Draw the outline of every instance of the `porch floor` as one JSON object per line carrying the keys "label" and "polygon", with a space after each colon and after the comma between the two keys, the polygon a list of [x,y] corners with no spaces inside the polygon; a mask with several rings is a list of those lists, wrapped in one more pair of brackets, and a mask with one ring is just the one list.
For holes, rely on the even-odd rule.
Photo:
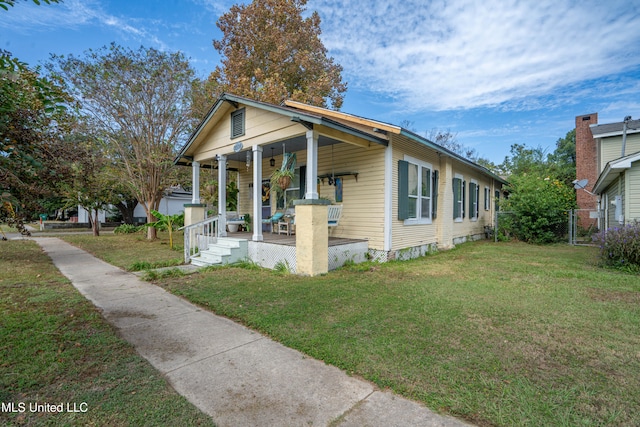
{"label": "porch floor", "polygon": [[[268,243],[289,246],[296,246],[296,235],[276,234],[277,233],[263,232],[263,242]],[[328,245],[329,247],[361,242],[365,242],[368,240],[362,239],[353,239],[332,237],[330,235]],[[228,232],[226,236],[230,237],[242,239],[252,240],[253,233],[240,231],[234,233]]]}

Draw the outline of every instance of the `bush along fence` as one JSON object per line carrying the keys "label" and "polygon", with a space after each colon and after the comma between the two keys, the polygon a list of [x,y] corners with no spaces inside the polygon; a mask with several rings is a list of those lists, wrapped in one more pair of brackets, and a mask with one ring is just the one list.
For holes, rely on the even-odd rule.
{"label": "bush along fence", "polygon": [[601,213],[596,210],[565,210],[561,211],[549,211],[542,215],[526,214],[510,211],[499,211],[496,215],[494,234],[495,241],[502,241],[517,240],[530,243],[541,244],[564,242],[574,245],[586,244],[587,245],[594,245],[592,236],[599,232],[598,224],[602,223]]}

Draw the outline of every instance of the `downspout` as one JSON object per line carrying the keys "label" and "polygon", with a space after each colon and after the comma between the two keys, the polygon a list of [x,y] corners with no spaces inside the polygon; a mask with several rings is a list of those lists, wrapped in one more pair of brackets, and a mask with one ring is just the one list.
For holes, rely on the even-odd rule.
{"label": "downspout", "polygon": [[626,146],[627,128],[627,123],[631,120],[631,116],[627,116],[624,118],[623,125],[622,144],[621,153],[621,157],[625,157]]}
{"label": "downspout", "polygon": [[388,145],[385,149],[384,161],[385,163],[384,167],[385,173],[384,202],[384,223],[383,251],[387,254],[391,251],[393,243],[392,239],[393,233],[392,205],[393,203],[393,156],[392,139],[390,139]]}

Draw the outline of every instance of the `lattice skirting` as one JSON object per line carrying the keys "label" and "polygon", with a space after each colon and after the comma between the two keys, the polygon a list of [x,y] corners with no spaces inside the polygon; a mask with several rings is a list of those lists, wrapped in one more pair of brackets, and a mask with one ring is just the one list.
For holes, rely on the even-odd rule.
{"label": "lattice skirting", "polygon": [[281,264],[287,268],[292,273],[296,273],[296,246],[291,246],[274,244],[262,242],[248,241],[248,255],[250,260],[265,268],[275,269],[277,265]]}
{"label": "lattice skirting", "polygon": [[347,262],[361,263],[367,260],[368,246],[368,242],[357,242],[334,246],[330,246],[328,249],[328,268],[330,271],[343,266]]}
{"label": "lattice skirting", "polygon": [[[281,245],[261,242],[248,241],[248,255],[249,259],[261,266],[267,268],[274,269],[280,266],[285,267],[292,273],[296,273],[296,246]],[[368,242],[355,242],[341,245],[333,246],[328,247],[328,269],[333,270],[338,268],[349,262],[360,263],[367,260]]]}

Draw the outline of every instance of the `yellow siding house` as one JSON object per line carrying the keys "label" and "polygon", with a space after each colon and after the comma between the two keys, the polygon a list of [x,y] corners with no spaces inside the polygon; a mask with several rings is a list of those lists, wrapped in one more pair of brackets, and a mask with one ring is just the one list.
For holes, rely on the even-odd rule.
{"label": "yellow siding house", "polygon": [[[505,181],[488,170],[412,132],[397,126],[348,114],[291,101],[275,105],[225,93],[218,100],[179,153],[175,163],[193,167],[193,202],[185,207],[187,223],[192,228],[203,222],[216,222],[215,239],[224,236],[248,240],[248,258],[269,267],[283,261],[293,270],[303,274],[319,274],[348,261],[404,259],[421,255],[434,250],[451,248],[460,242],[484,237],[486,229],[494,224],[496,202]],[[199,191],[201,181],[210,176],[216,177],[220,189],[230,180],[236,181],[239,192],[237,196],[237,213],[226,212],[226,192],[218,191],[217,211],[206,213]],[[296,175],[287,189],[277,192],[270,188],[269,179],[273,171],[282,167],[285,156]],[[339,206],[339,217],[333,227],[327,225],[327,204]],[[243,233],[231,233],[229,226],[246,216],[251,218]],[[271,218],[279,213],[282,219],[272,223]]]}

